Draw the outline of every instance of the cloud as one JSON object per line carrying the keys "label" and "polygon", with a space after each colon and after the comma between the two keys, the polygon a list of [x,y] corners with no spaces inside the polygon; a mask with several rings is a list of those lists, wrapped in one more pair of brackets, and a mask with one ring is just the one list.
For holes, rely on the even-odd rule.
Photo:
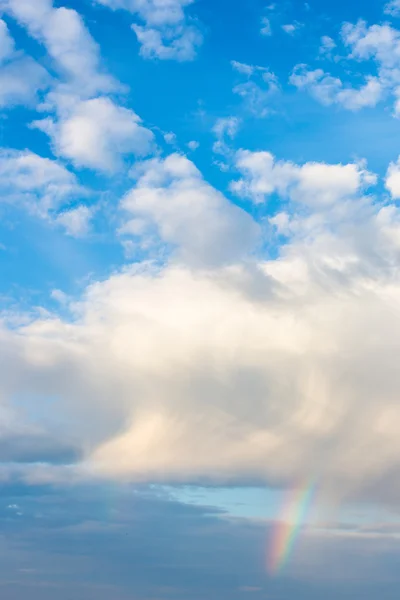
{"label": "cloud", "polygon": [[[61,81],[56,82],[38,109],[53,115],[36,121],[31,125],[44,131],[51,139],[55,153],[70,160],[76,165],[112,172],[120,167],[124,156],[131,153],[141,156],[148,154],[152,148],[153,134],[141,125],[141,120],[133,111],[118,105],[115,101],[103,94],[123,89],[102,67],[99,47],[86,28],[80,15],[74,10],[63,7],[55,8],[51,0],[38,0],[34,8],[25,0],[1,0],[1,7],[27,29],[29,34],[45,46],[61,76]],[[24,59],[24,63],[14,63],[0,71],[0,81],[4,83],[0,96],[4,93],[4,102],[8,103],[21,96],[26,100],[26,96],[35,92],[44,77],[42,68]]]}
{"label": "cloud", "polygon": [[306,163],[300,166],[290,162],[276,161],[274,156],[268,152],[253,152],[241,150],[236,154],[236,167],[244,176],[231,185],[231,189],[239,195],[251,198],[256,203],[265,201],[267,197],[277,193],[282,197],[288,197],[293,201],[315,207],[329,207],[346,199],[357,196],[364,188],[376,183],[376,177],[370,173],[361,165],[354,164],[342,165],[331,165],[323,163]]}
{"label": "cloud", "polygon": [[132,29],[136,34],[141,47],[141,55],[145,58],[167,60],[189,61],[195,59],[198,48],[202,45],[203,37],[199,29],[185,13],[185,8],[192,4],[194,0],[97,0],[97,2],[112,9],[124,9],[138,17],[140,22],[132,24]]}
{"label": "cloud", "polygon": [[[154,159],[137,166],[134,173],[137,177],[137,185],[122,199],[122,208],[133,217],[133,223],[128,221],[123,230],[140,234],[147,230],[151,231],[155,228],[162,241],[177,248],[184,261],[193,264],[221,264],[234,261],[245,253],[253,250],[257,240],[258,227],[248,214],[232,204],[219,192],[206,183],[193,163],[183,156],[174,153],[164,160]],[[139,230],[131,229],[140,222]]]}
{"label": "cloud", "polygon": [[400,1],[398,0],[390,0],[384,7],[384,13],[396,17],[400,15]]}
{"label": "cloud", "polygon": [[21,151],[2,149],[0,153],[0,186],[3,202],[7,202],[27,208],[31,212],[43,218],[50,218],[52,214],[64,205],[69,203],[73,199],[87,193],[80,187],[74,175],[57,162],[40,156],[29,151]]}
{"label": "cloud", "polygon": [[93,211],[87,206],[82,205],[75,208],[61,212],[56,218],[56,222],[64,227],[68,234],[74,237],[82,237],[88,234],[90,226],[90,221],[93,215]]}
{"label": "cloud", "polygon": [[278,580],[268,577],[265,566],[265,555],[273,533],[274,522],[245,519],[234,519],[211,506],[196,506],[179,502],[161,487],[82,485],[33,488],[13,483],[2,486],[3,505],[0,509],[0,525],[7,534],[0,538],[0,550],[4,556],[0,566],[2,597],[7,600],[26,595],[35,600],[51,600],[56,595],[61,600],[70,598],[96,600],[140,598],[203,600],[258,598],[277,589],[282,598],[296,597],[309,600],[347,598],[356,595],[367,600],[374,599],[379,592],[387,600],[395,600],[398,580],[396,561],[398,541],[396,523],[390,523],[386,531],[378,525],[367,532],[352,526],[347,529],[334,524],[321,528],[305,527],[283,575]]}
{"label": "cloud", "polygon": [[194,140],[193,140],[189,142],[188,142],[187,146],[191,151],[195,151],[199,148],[200,144],[198,141]]}
{"label": "cloud", "polygon": [[36,103],[39,92],[47,89],[49,85],[49,77],[47,71],[36,62],[29,57],[21,57],[13,60],[7,64],[0,66],[0,107],[22,105],[30,106]]}
{"label": "cloud", "polygon": [[268,37],[272,35],[272,30],[271,26],[270,21],[268,18],[264,17],[261,20],[261,29],[260,31],[261,35],[266,36]]}
{"label": "cloud", "polygon": [[[386,90],[394,94],[395,98],[399,96],[400,76],[400,31],[392,27],[388,24],[367,26],[366,21],[360,20],[355,24],[349,23],[344,23],[341,33],[344,44],[351,50],[350,58],[359,61],[365,61],[374,60],[378,69],[378,80],[381,88]],[[397,102],[394,109],[397,114]]]}
{"label": "cloud", "polygon": [[113,90],[116,86],[111,77],[101,71],[99,48],[86,28],[80,15],[75,10],[62,7],[54,9],[52,0],[36,0],[34,5],[24,0],[0,0],[0,7],[27,29],[28,33],[44,45],[59,71],[82,94]]}
{"label": "cloud", "polygon": [[0,63],[2,63],[14,53],[15,47],[14,41],[9,32],[7,25],[4,20],[0,19]]}
{"label": "cloud", "polygon": [[290,83],[300,89],[308,91],[314,98],[322,104],[327,105],[337,104],[346,109],[356,111],[366,107],[372,107],[376,106],[383,96],[384,89],[379,78],[367,75],[365,84],[358,88],[349,87],[345,87],[340,79],[327,74],[321,69],[309,70],[307,65],[297,65],[289,79]]}
{"label": "cloud", "polygon": [[136,34],[141,46],[141,54],[144,58],[151,59],[157,58],[163,60],[191,61],[196,57],[197,49],[202,44],[202,37],[198,30],[192,27],[177,27],[162,34],[159,30],[145,27],[133,24],[132,28]]}
{"label": "cloud", "polygon": [[301,166],[274,160],[272,154],[240,152],[237,159],[243,178],[239,191],[257,195],[280,194],[283,203],[272,222],[263,225],[271,238],[283,227],[286,238],[276,259],[245,258],[256,239],[257,230],[251,218],[207,184],[191,161],[179,155],[145,162],[135,169],[136,184],[121,202],[140,240],[150,226],[164,242],[177,248],[163,267],[144,262],[127,268],[103,281],[89,285],[81,301],[69,302],[70,321],[49,314],[31,318],[29,322],[6,328],[6,314],[1,334],[0,391],[9,402],[14,394],[53,400],[46,404],[46,432],[54,420],[65,423],[64,435],[69,439],[72,433],[84,458],[79,472],[113,479],[175,482],[212,481],[216,483],[262,481],[283,485],[315,476],[327,496],[398,504],[399,413],[397,399],[400,378],[397,361],[400,320],[397,308],[400,296],[396,266],[400,258],[400,215],[397,206],[364,193],[377,180],[362,164],[336,165],[309,163]]}
{"label": "cloud", "polygon": [[238,84],[233,88],[233,92],[242,98],[245,109],[256,117],[263,118],[273,112],[272,105],[274,98],[279,90],[279,83],[275,74],[265,67],[250,65],[233,60],[231,63],[233,69],[242,75],[247,77],[247,81]]}
{"label": "cloud", "polygon": [[296,23],[290,23],[292,24],[287,24],[282,26],[282,30],[286,33],[290,35],[292,35],[296,32],[300,25]]}
{"label": "cloud", "polygon": [[213,127],[213,132],[217,139],[213,146],[213,152],[228,157],[232,152],[227,143],[227,138],[232,140],[238,132],[241,122],[238,117],[229,116],[231,117],[218,118]]}
{"label": "cloud", "polygon": [[330,58],[332,55],[332,51],[336,48],[336,44],[334,40],[330,37],[328,36],[322,36],[319,50],[319,54],[322,56]]}
{"label": "cloud", "polygon": [[117,170],[122,164],[123,157],[130,154],[138,156],[143,156],[150,153],[153,147],[153,135],[151,131],[142,126],[140,118],[131,110],[117,105],[110,98],[99,97],[82,101],[76,98],[67,98],[71,102],[62,103],[56,98],[59,117],[56,121],[50,118],[33,122],[33,126],[39,128],[50,136],[56,154],[69,159],[77,166],[83,166],[111,173]]}
{"label": "cloud", "polygon": [[0,19],[0,106],[3,107],[19,105],[31,105],[37,100],[37,96],[40,91],[44,91],[50,85],[50,78],[46,70],[31,58],[26,56],[22,53],[16,51],[14,41],[4,20]]}
{"label": "cloud", "polygon": [[400,159],[395,163],[390,164],[386,174],[385,187],[389,190],[390,194],[393,199],[400,199]]}

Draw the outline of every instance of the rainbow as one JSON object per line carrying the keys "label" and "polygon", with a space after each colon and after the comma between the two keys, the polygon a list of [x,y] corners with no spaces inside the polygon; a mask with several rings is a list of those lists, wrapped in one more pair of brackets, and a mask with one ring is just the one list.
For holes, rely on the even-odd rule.
{"label": "rainbow", "polygon": [[269,548],[268,565],[268,570],[271,575],[276,575],[280,573],[287,563],[292,553],[297,538],[304,523],[314,498],[316,487],[315,483],[312,482],[301,486],[291,492],[280,518],[276,523],[272,536],[272,541]]}

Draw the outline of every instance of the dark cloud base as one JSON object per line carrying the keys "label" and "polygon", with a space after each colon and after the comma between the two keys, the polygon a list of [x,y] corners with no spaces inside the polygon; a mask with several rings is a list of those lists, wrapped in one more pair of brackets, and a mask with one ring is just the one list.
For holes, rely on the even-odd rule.
{"label": "dark cloud base", "polygon": [[281,600],[302,599],[306,600],[370,599],[397,600],[400,588],[398,541],[390,538],[349,537],[347,529],[335,536],[328,534],[303,536],[286,574],[271,579],[266,572],[266,550],[272,524],[232,518],[215,508],[188,505],[174,501],[161,488],[136,488],[119,486],[32,487],[7,485],[2,487],[0,517],[0,596],[2,600],[22,600],[28,597],[33,600],[95,600],[205,600],[255,598]]}

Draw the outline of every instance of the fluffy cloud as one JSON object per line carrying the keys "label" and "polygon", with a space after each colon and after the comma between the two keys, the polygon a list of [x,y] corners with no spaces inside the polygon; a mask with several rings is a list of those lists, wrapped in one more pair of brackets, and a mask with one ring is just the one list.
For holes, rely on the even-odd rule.
{"label": "fluffy cloud", "polygon": [[17,105],[31,105],[37,98],[37,94],[48,87],[50,78],[46,70],[32,59],[15,50],[15,44],[13,39],[4,20],[0,19],[0,106],[3,107]]}
{"label": "fluffy cloud", "polygon": [[124,226],[123,231],[139,234],[155,229],[163,242],[178,248],[180,257],[186,262],[196,265],[218,264],[235,261],[245,253],[253,250],[257,240],[258,227],[248,214],[232,204],[219,192],[206,183],[193,163],[183,156],[174,154],[163,160],[153,159],[134,169],[137,180],[136,186],[123,198],[122,207],[134,218]]}
{"label": "fluffy cloud", "polygon": [[1,63],[8,58],[13,54],[15,45],[14,46],[14,41],[10,34],[7,26],[4,20],[0,19],[0,63]]}
{"label": "fluffy cloud", "polygon": [[[374,24],[370,26],[362,19],[355,23],[344,23],[341,29],[341,40],[347,53],[348,65],[353,61],[366,63],[365,68],[366,74],[362,85],[346,84],[338,77],[334,77],[320,69],[310,69],[305,65],[297,65],[290,78],[291,83],[299,88],[308,90],[319,102],[327,105],[338,104],[349,110],[358,110],[365,107],[374,106],[386,97],[392,95],[395,101],[395,115],[400,116],[400,31],[389,24]],[[323,36],[320,55],[330,59],[332,50],[336,44],[331,38]],[[357,66],[353,79],[359,80],[359,70]],[[373,68],[373,72],[368,74],[371,63]],[[394,10],[395,3],[391,6]]]}
{"label": "fluffy cloud", "polygon": [[80,194],[84,195],[84,191],[78,184],[75,176],[61,165],[56,162],[28,151],[23,152],[1,149],[0,154],[0,186],[2,194],[2,200],[6,202],[20,203],[44,217],[48,216],[50,212],[58,208],[68,200]]}
{"label": "fluffy cloud", "polygon": [[384,8],[384,13],[387,14],[394,16],[399,16],[400,14],[400,0],[392,0],[386,4]]}
{"label": "fluffy cloud", "polygon": [[321,41],[319,52],[321,56],[330,57],[332,53],[332,51],[336,48],[336,44],[335,42],[331,37],[327,36],[322,36]]}
{"label": "fluffy cloud", "polygon": [[[102,282],[90,285],[81,301],[69,304],[73,317],[69,322],[45,315],[11,330],[4,326],[1,333],[0,390],[6,403],[13,397],[52,399],[46,406],[45,430],[56,420],[64,422],[66,441],[73,431],[77,449],[84,455],[81,471],[113,478],[154,481],[273,481],[281,484],[315,475],[326,494],[397,503],[400,497],[398,464],[400,411],[397,402],[400,377],[397,361],[400,334],[398,262],[400,258],[400,216],[398,208],[362,194],[362,188],[374,179],[359,166],[275,164],[263,154],[253,158],[268,165],[272,188],[286,196],[287,184],[278,185],[277,180],[295,181],[287,199],[290,236],[277,259],[249,262],[241,259],[236,246],[243,241],[243,215],[230,217],[232,207],[202,179],[195,167],[183,157],[173,155],[167,159],[147,162],[138,170],[136,187],[123,199],[124,208],[134,216],[158,227],[162,237],[180,248],[179,260],[159,268],[145,263],[128,268]],[[221,245],[236,249],[237,263],[205,269],[193,268],[192,259],[218,255]]]}
{"label": "fluffy cloud", "polygon": [[282,26],[282,30],[289,35],[294,35],[295,32],[299,30],[302,26],[302,24],[297,22],[293,22],[295,23],[286,24]]}
{"label": "fluffy cloud", "polygon": [[366,79],[366,83],[359,88],[345,87],[340,79],[327,74],[321,69],[311,70],[305,65],[297,65],[290,77],[290,83],[300,89],[307,90],[316,100],[325,105],[337,104],[349,110],[359,110],[366,107],[373,107],[380,101],[383,95],[383,86],[381,82],[377,77],[369,76]]}
{"label": "fluffy cloud", "polygon": [[79,89],[80,93],[90,93],[114,89],[115,85],[111,77],[101,72],[99,48],[86,28],[79,14],[74,10],[63,7],[54,8],[52,0],[36,0],[34,4],[26,0],[0,0],[0,7],[19,22],[18,23],[27,28],[29,34],[43,44],[54,61],[56,66],[65,77]]}
{"label": "fluffy cloud", "polygon": [[233,191],[242,196],[249,197],[256,202],[261,202],[274,193],[292,200],[315,208],[328,207],[344,200],[354,197],[364,188],[376,183],[376,177],[370,173],[361,165],[354,164],[340,165],[330,165],[323,163],[306,163],[302,167],[290,162],[277,161],[270,152],[253,152],[242,150],[236,154],[236,167],[244,176],[230,186]]}
{"label": "fluffy cloud", "polygon": [[[130,153],[142,156],[149,152],[154,135],[141,125],[141,120],[133,111],[120,106],[103,94],[120,88],[119,84],[102,70],[99,47],[86,28],[80,15],[74,10],[63,7],[54,8],[52,0],[38,0],[34,7],[25,0],[0,0],[0,6],[28,30],[29,34],[44,44],[62,77],[39,107],[43,112],[48,111],[56,115],[32,123],[49,135],[56,153],[71,160],[74,164],[111,172],[119,167],[123,156]],[[0,70],[0,80],[3,84],[0,93],[0,102],[9,103],[20,97],[26,98],[28,93],[34,93],[43,79],[42,68],[24,59],[24,63],[16,62]],[[31,79],[38,80],[35,86]]]}
{"label": "fluffy cloud", "polygon": [[93,215],[93,211],[88,207],[82,205],[69,210],[66,210],[57,215],[56,222],[65,228],[66,232],[73,237],[81,237],[87,235],[89,231],[91,219]]}
{"label": "fluffy cloud", "polygon": [[132,154],[140,156],[148,154],[152,150],[153,133],[141,125],[141,120],[133,111],[117,105],[110,98],[102,97],[82,101],[74,97],[70,98],[62,97],[61,101],[57,97],[56,102],[58,113],[58,120],[47,118],[36,122],[32,125],[41,129],[51,137],[55,152],[59,155],[69,159],[77,166],[84,166],[109,172],[113,172],[120,167],[123,155]]}
{"label": "fluffy cloud", "polygon": [[79,198],[87,196],[87,191],[79,185],[75,176],[59,163],[28,151],[18,152],[20,151],[1,149],[0,154],[0,189],[3,202],[12,204],[30,212],[54,225],[61,226],[70,236],[81,237],[88,233],[92,210],[84,205],[69,207],[72,202],[76,203]]}
{"label": "fluffy cloud", "polygon": [[47,71],[31,58],[22,56],[0,67],[0,107],[20,105],[32,105],[37,101],[38,93],[47,89],[49,85],[49,77]]}
{"label": "fluffy cloud", "polygon": [[395,163],[390,164],[386,175],[385,186],[389,191],[393,199],[400,199],[400,159]]}
{"label": "fluffy cloud", "polygon": [[185,13],[185,8],[193,3],[193,0],[97,0],[97,2],[112,9],[125,9],[138,17],[141,22],[132,25],[141,46],[141,54],[146,58],[157,58],[163,60],[175,60],[182,61],[193,60],[202,41],[202,35],[196,26],[192,25]]}

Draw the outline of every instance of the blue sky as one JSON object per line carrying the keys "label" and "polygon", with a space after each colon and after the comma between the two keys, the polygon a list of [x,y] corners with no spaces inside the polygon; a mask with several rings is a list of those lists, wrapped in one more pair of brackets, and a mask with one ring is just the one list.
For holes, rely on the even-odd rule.
{"label": "blue sky", "polygon": [[[399,590],[399,444],[400,234],[400,0],[384,2],[290,2],[175,0],[0,0],[0,487],[0,591],[5,600],[32,598],[144,600],[243,598],[397,598]],[[267,567],[279,528],[297,521],[285,508],[293,490],[309,490],[312,482],[316,489],[285,569],[273,574]]]}

